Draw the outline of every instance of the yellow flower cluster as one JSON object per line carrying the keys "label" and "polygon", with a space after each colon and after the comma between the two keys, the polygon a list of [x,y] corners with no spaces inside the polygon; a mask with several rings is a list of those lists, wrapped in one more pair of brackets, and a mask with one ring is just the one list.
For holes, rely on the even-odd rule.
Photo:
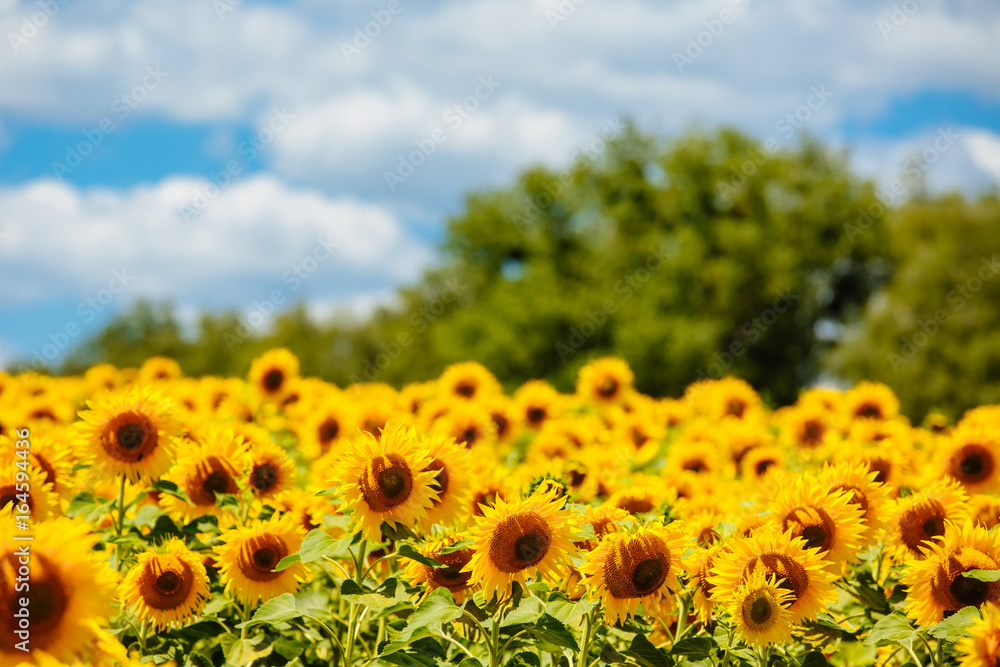
{"label": "yellow flower cluster", "polygon": [[[684,639],[705,638],[709,658],[729,664],[774,650],[834,652],[847,642],[871,660],[933,662],[952,655],[970,665],[995,664],[1000,648],[1000,464],[1000,405],[974,408],[952,426],[939,414],[914,427],[887,386],[864,382],[848,390],[809,389],[793,405],[770,410],[749,384],[733,378],[696,382],[680,398],[652,398],[634,390],[632,370],[620,359],[599,359],[582,368],[572,395],[535,379],[508,394],[488,370],[474,362],[451,365],[438,379],[395,389],[381,383],[339,387],[301,375],[297,358],[282,348],[256,358],[247,378],[185,377],[174,361],[155,357],[136,370],[97,365],[78,378],[0,374],[0,538],[0,625],[17,631],[18,581],[30,581],[30,640],[28,653],[6,640],[0,647],[0,665],[128,665],[155,653],[157,664],[184,659],[269,664],[255,611],[272,613],[260,605],[287,594],[312,595],[312,612],[295,612],[315,627],[286,626],[315,645],[294,654],[300,665],[373,662],[398,630],[388,619],[438,594],[462,606],[437,633],[444,651],[497,665],[527,639],[500,641],[503,614],[537,620],[542,610],[571,635],[581,662],[628,646],[627,633],[643,634],[656,650],[684,649]],[[894,621],[926,641],[897,650],[876,631]],[[969,607],[979,610],[947,640],[939,623]],[[28,570],[19,571],[18,535],[31,536]]]}

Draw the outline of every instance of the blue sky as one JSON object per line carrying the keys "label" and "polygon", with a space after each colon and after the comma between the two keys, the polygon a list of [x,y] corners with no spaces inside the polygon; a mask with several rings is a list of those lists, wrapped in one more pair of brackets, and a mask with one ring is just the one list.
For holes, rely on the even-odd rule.
{"label": "blue sky", "polygon": [[[1000,181],[1000,8],[984,2],[809,0],[621,0],[371,0],[262,2],[251,0],[176,0],[171,3],[117,0],[0,1],[0,365],[80,341],[140,296],[173,300],[188,319],[204,308],[234,308],[246,313],[276,288],[307,302],[318,319],[342,310],[363,314],[432,265],[445,222],[471,189],[509,184],[518,170],[538,162],[558,168],[616,119],[632,118],[645,128],[668,134],[696,126],[730,125],[792,145],[777,129],[787,114],[805,114],[802,129],[848,151],[856,170],[888,184],[899,175],[906,160],[948,129],[957,139],[927,168],[927,181],[935,190],[983,191]],[[829,93],[815,108],[802,107],[817,88]]]}

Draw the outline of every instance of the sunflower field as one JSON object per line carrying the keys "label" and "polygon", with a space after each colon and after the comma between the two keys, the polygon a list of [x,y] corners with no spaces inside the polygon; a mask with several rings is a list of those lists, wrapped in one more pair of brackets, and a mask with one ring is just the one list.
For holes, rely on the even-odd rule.
{"label": "sunflower field", "polygon": [[300,375],[298,361],[288,350],[275,348],[255,360],[246,378],[185,377],[174,360],[154,357],[135,370],[98,364],[79,377],[0,374],[0,449],[6,453],[0,475],[0,624],[4,629],[0,665],[344,666],[587,667],[598,665],[736,667],[893,665],[994,667],[1000,647],[1000,406],[976,407],[954,424],[933,413],[918,427],[901,414],[896,396],[884,385],[864,382],[849,390],[809,389],[791,406],[771,410],[748,383],[730,378],[692,383],[680,399],[655,399],[635,391],[629,365],[616,358],[596,359],[581,369],[573,395],[535,379],[508,395],[487,368],[472,362],[452,365],[437,380],[396,388],[376,383],[341,387]]}

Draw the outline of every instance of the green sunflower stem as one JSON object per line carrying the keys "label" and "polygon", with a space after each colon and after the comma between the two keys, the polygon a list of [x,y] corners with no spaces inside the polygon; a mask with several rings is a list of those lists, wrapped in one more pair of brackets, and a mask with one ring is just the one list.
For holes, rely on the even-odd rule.
{"label": "green sunflower stem", "polygon": [[[352,602],[350,608],[347,643],[344,648],[345,660],[345,667],[349,667],[352,663],[354,654],[354,647],[358,637],[361,618],[360,605]],[[354,579],[356,584],[360,587],[365,579],[367,572],[365,566],[367,551],[367,539],[362,539],[355,557],[355,570]]]}
{"label": "green sunflower stem", "polygon": [[585,667],[588,663],[588,657],[593,639],[598,625],[598,616],[600,609],[599,604],[587,614],[585,618],[585,626],[579,661],[579,664]]}
{"label": "green sunflower stem", "polygon": [[679,600],[679,612],[677,624],[673,639],[675,643],[683,637],[687,615],[688,605],[688,600],[687,596],[678,596]]}
{"label": "green sunflower stem", "polygon": [[120,539],[124,532],[124,525],[125,503],[124,501],[126,477],[123,473],[119,484],[116,503],[118,511],[118,519],[116,523],[116,535],[118,539],[115,544],[115,549],[116,571],[120,572],[123,559],[123,548]]}

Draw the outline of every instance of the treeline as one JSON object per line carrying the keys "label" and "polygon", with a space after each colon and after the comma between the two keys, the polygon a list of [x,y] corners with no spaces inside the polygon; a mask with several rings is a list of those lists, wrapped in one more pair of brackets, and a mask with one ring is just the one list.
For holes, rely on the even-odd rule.
{"label": "treeline", "polygon": [[231,313],[202,314],[194,335],[187,337],[169,304],[140,303],[70,354],[62,371],[72,373],[99,361],[134,367],[153,354],[175,357],[188,374],[243,375],[254,357],[272,346],[287,346],[300,357],[305,372],[344,385],[358,381],[406,382],[434,377],[448,364],[469,358],[483,362],[508,386],[543,377],[566,391],[587,359],[609,354],[623,357],[635,368],[637,388],[654,395],[676,395],[697,378],[733,375],[747,379],[774,405],[792,401],[802,387],[821,379],[851,382],[867,377],[891,385],[912,417],[936,408],[954,416],[972,405],[1000,401],[1000,202],[994,194],[971,201],[958,195],[930,198],[913,182],[911,200],[898,206],[849,169],[845,158],[808,139],[788,150],[761,144],[735,131],[695,132],[673,139],[651,136],[630,126],[599,154],[586,157],[559,173],[537,167],[521,173],[513,186],[468,194],[462,214],[448,221],[443,263],[418,284],[401,290],[398,307],[378,309],[368,320],[312,321],[300,304],[255,325]]}

